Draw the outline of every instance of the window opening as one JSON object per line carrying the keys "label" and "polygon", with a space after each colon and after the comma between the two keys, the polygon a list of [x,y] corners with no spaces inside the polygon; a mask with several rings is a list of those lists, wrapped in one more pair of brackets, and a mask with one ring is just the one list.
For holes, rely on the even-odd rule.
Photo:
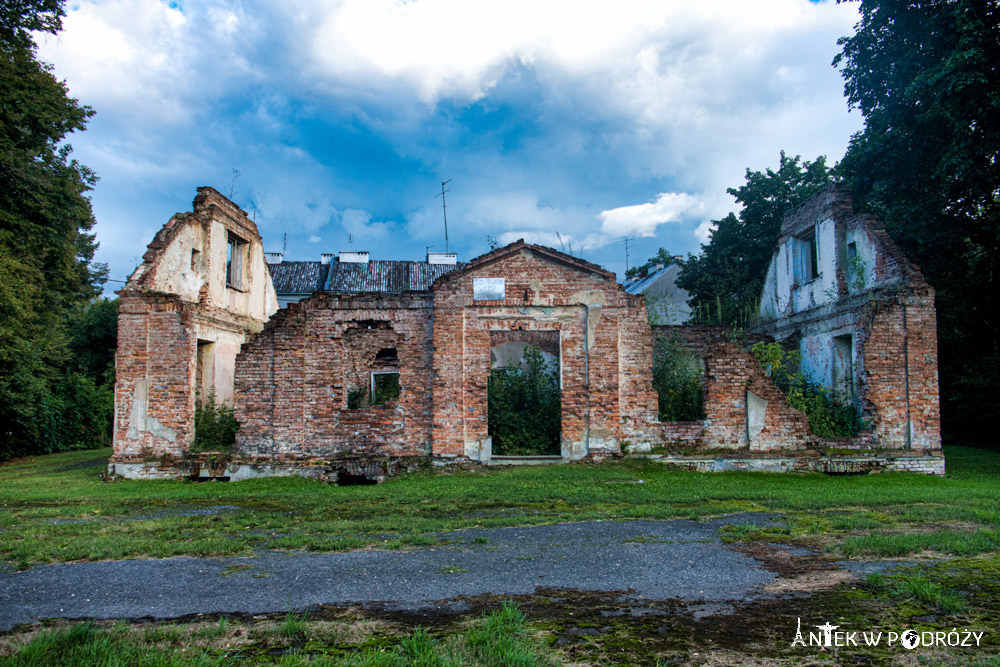
{"label": "window opening", "polygon": [[228,233],[227,254],[227,274],[226,283],[228,287],[239,290],[245,290],[246,281],[246,274],[249,246],[247,242],[231,233]]}
{"label": "window opening", "polygon": [[833,337],[834,348],[833,367],[833,385],[835,397],[843,404],[852,404],[854,400],[853,344],[853,335],[842,335]]}
{"label": "window opening", "polygon": [[371,377],[371,386],[370,391],[371,401],[371,405],[381,405],[394,398],[398,398],[400,394],[399,371],[373,371]]}
{"label": "window opening", "polygon": [[815,229],[797,238],[795,246],[796,262],[796,268],[798,272],[797,280],[798,284],[804,284],[818,278],[818,248]]}

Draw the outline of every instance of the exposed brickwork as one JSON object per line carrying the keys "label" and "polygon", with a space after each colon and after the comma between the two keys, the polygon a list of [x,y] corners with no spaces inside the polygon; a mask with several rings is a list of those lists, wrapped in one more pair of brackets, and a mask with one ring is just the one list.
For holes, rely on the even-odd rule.
{"label": "exposed brickwork", "polygon": [[[431,452],[431,317],[431,297],[425,295],[336,297],[318,294],[276,313],[261,333],[244,345],[236,365],[236,415],[241,423],[235,454],[246,457],[287,456],[327,459],[344,455],[367,456],[425,456]],[[352,389],[369,386],[371,371],[399,369],[400,396],[382,404],[348,410],[348,394]],[[394,348],[399,362],[376,360],[378,351]]]}
{"label": "exposed brickwork", "polygon": [[[341,474],[383,477],[429,456],[439,460],[490,460],[487,395],[492,349],[509,342],[529,342],[558,359],[561,391],[561,452],[565,460],[645,452],[701,450],[716,458],[672,456],[670,460],[695,469],[821,470],[844,473],[889,469],[941,474],[934,294],[876,222],[853,213],[842,189],[826,189],[787,216],[781,236],[788,241],[817,219],[836,220],[838,254],[849,234],[875,247],[871,284],[859,292],[847,273],[836,275],[837,302],[796,310],[735,339],[729,328],[688,325],[650,328],[642,298],[625,292],[610,271],[551,249],[518,242],[489,253],[437,279],[429,290],[399,294],[314,295],[271,316],[272,291],[259,292],[260,278],[267,273],[255,227],[238,208],[210,189],[200,189],[193,213],[176,215],[150,244],[145,263],[121,293],[114,462],[139,478],[167,472],[237,478],[286,472],[329,478]],[[853,376],[870,429],[855,438],[819,438],[810,432],[806,416],[793,408],[748,351],[752,342],[778,340],[788,347],[816,348],[850,333]],[[226,459],[189,455],[196,392],[206,373],[201,350],[210,344],[229,355],[231,366],[216,363],[212,375],[228,372],[240,427],[235,448]],[[704,361],[704,421],[659,423],[652,379],[653,350],[660,337],[674,338]],[[225,283],[225,254],[218,249],[232,233],[251,243],[245,291]],[[374,372],[399,372],[400,395],[380,405],[349,406],[351,392],[370,387]],[[475,300],[474,283],[479,278],[504,278],[505,298],[494,301]]]}
{"label": "exposed brickwork", "polygon": [[[174,215],[159,231],[144,255],[144,261],[120,292],[116,367],[114,452],[111,465],[138,457],[185,456],[193,440],[195,403],[199,390],[203,401],[211,394],[223,401],[232,395],[232,370],[238,348],[246,336],[262,328],[264,321],[277,306],[255,224],[237,206],[211,188],[199,188],[192,212]],[[226,257],[230,238],[238,238],[244,245],[238,289],[228,284]],[[199,343],[212,352],[199,361]],[[200,370],[202,386],[198,386]]]}
{"label": "exposed brickwork", "polygon": [[[642,300],[625,293],[610,274],[599,267],[545,248],[516,243],[472,261],[466,268],[443,277],[434,285],[434,454],[440,456],[464,456],[468,447],[487,438],[487,385],[492,331],[558,331],[561,351],[560,358],[563,456],[574,458],[590,455],[619,454],[621,440],[632,440],[638,435],[658,442],[663,432],[655,421],[657,399],[651,385],[652,344]],[[472,292],[475,278],[506,277],[506,298],[502,301],[474,301]]]}
{"label": "exposed brickwork", "polygon": [[184,304],[176,297],[165,295],[137,296],[122,294],[119,301],[118,342],[116,365],[115,456],[121,456],[148,453],[180,455],[185,451],[193,435],[194,400],[191,390],[193,383],[195,338],[188,334]]}

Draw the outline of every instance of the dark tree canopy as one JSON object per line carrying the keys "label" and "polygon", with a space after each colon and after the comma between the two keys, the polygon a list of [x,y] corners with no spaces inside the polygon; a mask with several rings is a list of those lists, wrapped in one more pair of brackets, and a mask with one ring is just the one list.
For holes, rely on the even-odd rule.
{"label": "dark tree canopy", "polygon": [[19,454],[94,444],[105,423],[94,423],[94,414],[107,408],[107,390],[99,391],[100,378],[78,373],[70,341],[73,323],[83,316],[98,293],[107,269],[92,262],[97,243],[89,232],[95,222],[86,193],[97,180],[91,171],[70,158],[71,147],[63,142],[69,133],[82,130],[93,112],[70,97],[64,84],[53,77],[50,67],[38,61],[32,31],[57,32],[64,10],[59,0],[7,0],[0,4],[0,459]]}
{"label": "dark tree canopy", "polygon": [[855,35],[839,40],[843,50],[833,62],[842,69],[848,102],[865,116],[864,130],[853,136],[839,169],[854,191],[856,205],[879,216],[910,259],[919,265],[937,293],[942,408],[945,434],[950,440],[996,442],[990,428],[1000,416],[994,396],[1000,393],[1000,304],[997,300],[1000,251],[1000,4],[995,0],[862,0]]}
{"label": "dark tree canopy", "polygon": [[744,325],[756,313],[767,268],[778,238],[783,214],[831,181],[831,172],[822,156],[811,162],[789,157],[782,150],[777,170],[753,171],[747,168],[745,185],[727,190],[743,207],[738,216],[732,213],[717,222],[709,242],[698,256],[689,256],[678,278],[678,285],[690,292],[696,319],[730,325]]}

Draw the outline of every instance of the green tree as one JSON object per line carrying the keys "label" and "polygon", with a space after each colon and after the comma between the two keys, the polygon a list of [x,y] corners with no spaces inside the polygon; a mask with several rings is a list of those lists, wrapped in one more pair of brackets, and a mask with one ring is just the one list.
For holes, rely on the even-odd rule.
{"label": "green tree", "polygon": [[660,247],[656,255],[648,259],[646,263],[626,270],[626,277],[634,277],[646,275],[653,266],[658,263],[662,263],[665,267],[669,266],[675,262],[674,257],[664,248]]}
{"label": "green tree", "polygon": [[696,320],[726,325],[745,324],[748,313],[756,313],[767,268],[778,239],[783,214],[832,180],[832,172],[822,155],[812,162],[789,157],[781,150],[778,169],[752,172],[747,168],[744,185],[726,190],[743,206],[738,216],[733,213],[716,222],[708,244],[703,246],[699,256],[689,255],[676,283],[691,294],[689,301],[694,310]]}
{"label": "green tree", "polygon": [[838,167],[854,191],[856,207],[877,214],[908,257],[920,267],[937,294],[942,412],[945,435],[963,442],[997,443],[992,428],[1000,417],[1000,409],[993,398],[1000,393],[1000,303],[997,299],[1000,252],[1000,3],[993,0],[862,0],[855,35],[840,39],[842,51],[833,62],[842,69],[848,103],[864,115],[864,129],[852,137],[847,153]]}
{"label": "green tree", "polygon": [[560,453],[561,409],[558,369],[548,366],[537,347],[527,346],[524,351],[523,362],[512,366],[492,369],[488,383],[488,429],[493,441],[493,453],[497,455],[551,455]]}
{"label": "green tree", "polygon": [[[78,424],[73,424],[63,399],[73,381],[65,374],[71,371],[70,324],[97,295],[107,268],[92,262],[96,244],[90,230],[94,222],[90,204],[85,194],[97,180],[91,171],[70,158],[71,147],[63,142],[69,133],[83,129],[93,111],[69,97],[66,87],[52,75],[51,67],[38,61],[31,31],[58,32],[64,12],[61,0],[10,0],[0,4],[0,458],[81,444]],[[92,392],[78,387],[75,394],[84,397]]]}

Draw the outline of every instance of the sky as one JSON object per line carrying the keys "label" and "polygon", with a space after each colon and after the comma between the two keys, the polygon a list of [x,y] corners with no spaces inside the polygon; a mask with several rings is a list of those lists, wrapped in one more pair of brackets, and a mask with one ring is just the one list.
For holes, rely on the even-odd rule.
{"label": "sky", "polygon": [[448,249],[464,261],[520,238],[570,252],[623,275],[627,263],[640,265],[661,247],[676,255],[698,252],[714,221],[737,209],[726,188],[742,185],[746,169],[776,168],[780,150],[810,160],[824,154],[834,164],[863,122],[858,112],[849,113],[840,75],[831,65],[839,37],[852,34],[858,5],[804,0],[628,0],[593,2],[582,0],[203,0],[68,0],[63,33],[38,36],[40,57],[66,82],[71,95],[97,111],[86,131],[69,136],[76,158],[101,178],[90,194],[97,222],[98,260],[109,264],[111,280],[123,281],[138,264],[147,244],[174,212],[189,211],[198,186],[209,185],[229,196],[255,219],[268,251],[284,251],[288,260],[316,260],[324,251],[369,250],[373,259],[423,259],[427,250],[446,251],[440,181],[447,180]]}

